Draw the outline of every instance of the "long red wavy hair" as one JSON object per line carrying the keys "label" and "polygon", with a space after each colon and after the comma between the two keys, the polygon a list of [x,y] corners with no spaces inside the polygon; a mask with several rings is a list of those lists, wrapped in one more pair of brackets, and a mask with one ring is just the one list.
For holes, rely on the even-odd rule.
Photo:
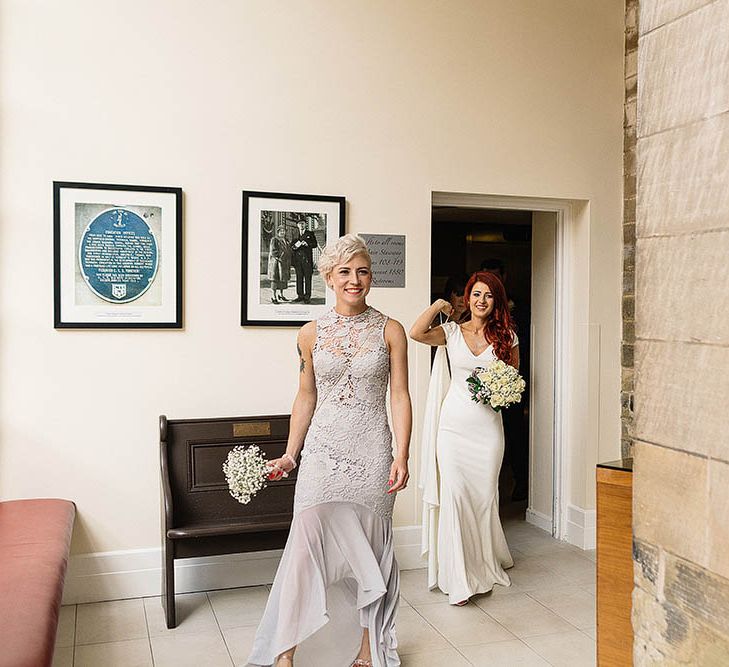
{"label": "long red wavy hair", "polygon": [[470,307],[469,302],[472,289],[477,282],[485,283],[489,288],[494,299],[494,307],[488,318],[484,331],[485,340],[492,344],[497,358],[509,364],[511,357],[511,351],[515,326],[509,311],[508,301],[503,283],[495,274],[485,271],[478,271],[470,277],[465,287],[463,299],[470,319]]}

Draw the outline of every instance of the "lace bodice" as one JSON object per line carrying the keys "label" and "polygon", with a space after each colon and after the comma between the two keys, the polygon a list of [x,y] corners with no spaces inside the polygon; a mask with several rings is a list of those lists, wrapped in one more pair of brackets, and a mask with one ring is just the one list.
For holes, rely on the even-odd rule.
{"label": "lace bodice", "polygon": [[323,502],[355,502],[365,505],[383,517],[391,518],[394,496],[387,495],[387,482],[392,461],[392,438],[387,418],[385,400],[389,375],[389,354],[384,338],[384,330],[388,317],[371,307],[357,316],[342,316],[333,309],[317,321],[317,335],[313,350],[313,364],[318,395],[316,409],[306,437],[296,488],[295,513],[307,507]]}

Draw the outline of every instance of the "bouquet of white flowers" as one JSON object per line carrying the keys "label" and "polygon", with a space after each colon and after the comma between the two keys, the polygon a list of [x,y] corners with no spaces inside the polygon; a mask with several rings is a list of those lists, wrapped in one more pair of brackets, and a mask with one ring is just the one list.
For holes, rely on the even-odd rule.
{"label": "bouquet of white flowers", "polygon": [[271,470],[258,445],[251,445],[247,447],[240,445],[232,449],[223,465],[223,470],[231,495],[240,503],[247,504],[256,493],[267,486],[267,480]]}
{"label": "bouquet of white flowers", "polygon": [[489,405],[497,412],[504,408],[520,401],[526,384],[517,369],[501,360],[497,360],[486,368],[477,367],[466,380],[473,401]]}

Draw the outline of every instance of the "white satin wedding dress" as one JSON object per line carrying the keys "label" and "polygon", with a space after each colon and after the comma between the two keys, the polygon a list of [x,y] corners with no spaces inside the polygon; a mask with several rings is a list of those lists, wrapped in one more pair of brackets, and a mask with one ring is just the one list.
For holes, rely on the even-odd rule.
{"label": "white satin wedding dress", "polygon": [[[438,499],[426,506],[423,519],[425,524],[427,511],[431,528],[429,537],[424,534],[424,551],[437,551],[429,554],[430,571],[429,584],[431,588],[438,587],[448,595],[450,604],[454,604],[477,594],[490,591],[495,584],[509,586],[511,582],[505,569],[514,566],[499,518],[498,479],[504,452],[504,436],[501,413],[471,400],[466,379],[477,366],[486,367],[497,359],[491,345],[479,355],[474,355],[469,348],[457,323],[448,321],[443,327],[446,337],[452,379],[439,412],[432,465],[436,464],[439,482]],[[513,346],[519,345],[515,334]]]}

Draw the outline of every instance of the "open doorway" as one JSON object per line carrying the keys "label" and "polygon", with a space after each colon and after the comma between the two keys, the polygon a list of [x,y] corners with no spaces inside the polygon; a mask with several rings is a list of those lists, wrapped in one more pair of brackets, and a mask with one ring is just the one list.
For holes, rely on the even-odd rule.
{"label": "open doorway", "polygon": [[485,206],[440,204],[434,199],[432,210],[431,284],[432,298],[448,298],[454,287],[462,293],[464,277],[480,269],[490,270],[501,277],[507,292],[520,343],[520,371],[527,381],[527,390],[521,404],[504,412],[505,452],[499,480],[500,512],[503,520],[529,521],[552,534],[558,534],[554,519],[556,500],[554,472],[555,312],[555,259],[557,213]]}

